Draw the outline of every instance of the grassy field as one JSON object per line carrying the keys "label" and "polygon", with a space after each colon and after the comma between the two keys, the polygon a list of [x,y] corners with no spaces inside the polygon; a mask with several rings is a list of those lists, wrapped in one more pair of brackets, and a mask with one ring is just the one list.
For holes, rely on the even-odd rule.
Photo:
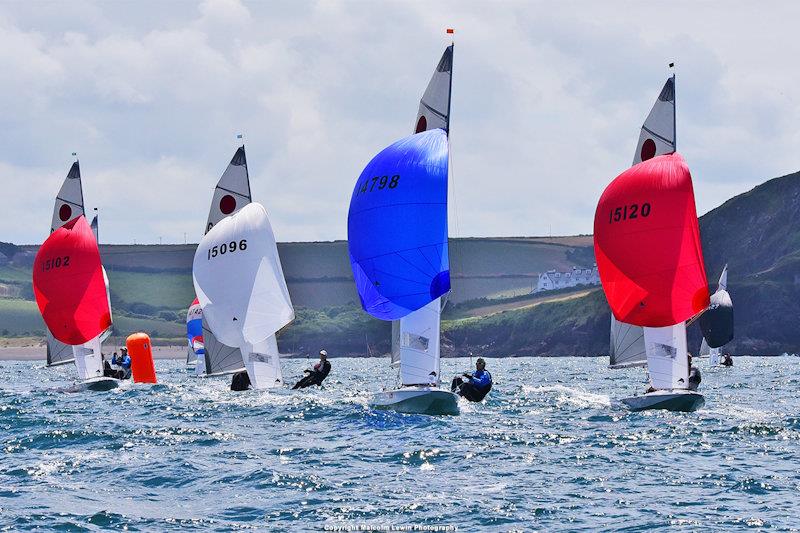
{"label": "grassy field", "polygon": [[112,292],[112,307],[114,303],[114,297],[119,298],[127,303],[142,302],[157,308],[175,310],[188,308],[195,296],[191,273],[161,272],[132,272],[109,269],[108,273],[109,281]]}
{"label": "grassy field", "polygon": [[0,299],[0,332],[3,336],[14,335],[31,334],[38,331],[44,333],[45,326],[35,302],[15,299]]}

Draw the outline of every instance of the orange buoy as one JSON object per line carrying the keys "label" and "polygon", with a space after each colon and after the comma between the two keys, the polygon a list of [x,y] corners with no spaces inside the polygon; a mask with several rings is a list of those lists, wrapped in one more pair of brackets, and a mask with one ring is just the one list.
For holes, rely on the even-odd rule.
{"label": "orange buoy", "polygon": [[135,383],[157,383],[156,375],[152,352],[152,346],[150,338],[146,333],[139,332],[129,335],[126,340],[126,345],[131,361],[132,378]]}

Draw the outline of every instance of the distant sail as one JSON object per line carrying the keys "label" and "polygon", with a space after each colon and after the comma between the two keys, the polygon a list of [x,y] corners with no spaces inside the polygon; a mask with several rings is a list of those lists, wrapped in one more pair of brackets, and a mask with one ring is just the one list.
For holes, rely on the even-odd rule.
{"label": "distant sail", "polygon": [[207,232],[222,219],[236,213],[251,202],[251,194],[245,150],[244,146],[240,146],[237,150],[217,184],[213,196],[205,231]]}
{"label": "distant sail", "polygon": [[259,203],[250,203],[235,214],[223,219],[209,231],[201,241],[196,251],[193,264],[193,279],[197,297],[203,309],[203,315],[218,340],[229,346],[238,346],[246,356],[244,362],[253,385],[257,388],[275,386],[275,380],[265,381],[280,375],[279,364],[275,334],[294,319],[294,313],[281,265],[274,236],[265,208]]}
{"label": "distant sail", "polygon": [[414,132],[418,133],[439,128],[449,133],[449,119],[452,81],[453,51],[454,47],[451,45],[446,48],[420,101]]}
{"label": "distant sail", "polygon": [[699,323],[705,340],[710,348],[720,348],[732,340],[734,336],[734,325],[733,304],[730,296],[725,288],[727,285],[727,264],[721,275],[718,289],[710,298],[710,303],[708,309],[699,319]]}
{"label": "distant sail", "polygon": [[351,265],[362,306],[367,313],[383,320],[398,319],[425,306],[450,291],[447,221],[447,195],[448,149],[447,136],[443,130],[437,129],[406,137],[389,146],[372,159],[361,174],[352,193],[348,219],[348,239]]}
{"label": "distant sail", "polygon": [[[202,323],[203,319],[202,309],[196,297],[187,310],[186,326],[187,324],[187,340],[190,353],[187,358],[187,362],[195,361],[199,364],[204,365],[205,359],[205,352]],[[204,373],[202,369],[196,369],[198,374]]]}
{"label": "distant sail", "polygon": [[95,239],[98,243],[99,245],[99,232],[98,217],[99,216],[95,215],[92,220],[90,224],[90,226],[95,237]]}
{"label": "distant sail", "polygon": [[660,155],[670,154],[676,152],[675,91],[675,75],[668,78],[663,88],[642,127],[633,161],[634,165]]}
{"label": "distant sail", "polygon": [[37,304],[48,328],[57,340],[73,346],[83,344],[99,336],[111,326],[111,313],[98,246],[90,227],[85,218],[81,215],[54,231],[38,250],[33,264],[33,287]]}
{"label": "distant sail", "polygon": [[610,306],[617,319],[630,324],[652,327],[666,327],[685,321],[708,307],[709,298],[690,172],[681,155],[674,154],[656,157],[633,167],[620,175],[606,188],[598,204],[594,225],[594,244],[600,278]]}

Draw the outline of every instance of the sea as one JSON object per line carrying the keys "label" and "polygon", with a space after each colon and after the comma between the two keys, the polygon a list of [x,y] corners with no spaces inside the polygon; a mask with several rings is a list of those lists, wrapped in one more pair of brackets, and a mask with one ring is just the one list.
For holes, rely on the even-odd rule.
{"label": "sea", "polygon": [[[643,369],[608,370],[604,358],[511,358],[487,360],[496,385],[484,404],[462,404],[460,416],[423,416],[371,410],[367,404],[371,393],[393,384],[396,377],[385,358],[332,358],[332,372],[321,389],[229,392],[229,378],[195,379],[180,361],[156,361],[159,385],[132,385],[106,392],[76,392],[74,367],[42,368],[40,362],[0,362],[0,530],[85,531],[116,530],[141,531],[673,531],[800,530],[800,357],[735,357],[733,368],[709,368],[708,360],[698,360],[706,406],[696,413],[627,412],[617,400],[646,389]],[[284,361],[285,380],[293,381],[314,361],[299,359]],[[448,377],[469,369],[471,360],[444,359],[441,373]]]}

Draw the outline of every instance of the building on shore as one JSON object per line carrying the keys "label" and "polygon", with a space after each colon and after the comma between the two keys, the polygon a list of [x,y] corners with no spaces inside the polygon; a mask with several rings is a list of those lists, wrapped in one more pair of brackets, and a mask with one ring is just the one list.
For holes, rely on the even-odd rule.
{"label": "building on shore", "polygon": [[585,268],[573,267],[571,271],[561,272],[554,270],[549,270],[540,274],[537,285],[534,289],[533,293],[548,291],[581,286],[595,286],[600,285],[600,279],[596,263],[592,268]]}

